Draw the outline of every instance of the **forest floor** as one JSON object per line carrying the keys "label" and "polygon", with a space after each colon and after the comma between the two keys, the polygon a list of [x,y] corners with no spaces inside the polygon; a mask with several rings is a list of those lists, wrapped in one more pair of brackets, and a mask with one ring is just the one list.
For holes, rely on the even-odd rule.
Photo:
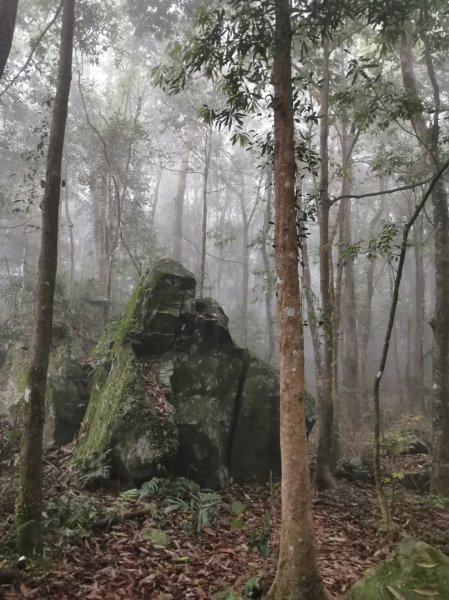
{"label": "forest floor", "polygon": [[[280,513],[279,486],[255,487],[232,487],[218,500],[216,521],[211,525],[201,525],[199,533],[192,533],[191,525],[199,515],[180,510],[167,510],[167,503],[156,496],[146,503],[112,486],[90,492],[71,482],[70,449],[61,449],[47,454],[46,465],[48,538],[50,542],[43,562],[25,570],[14,585],[0,585],[0,599],[66,600],[101,600],[182,600],[259,598],[257,587],[266,588],[274,573],[278,541],[277,536]],[[326,584],[338,599],[368,570],[384,559],[394,545],[384,543],[379,527],[379,513],[374,488],[370,485],[353,484],[340,480],[337,490],[313,495],[314,520],[319,549],[319,564]],[[395,502],[395,519],[400,528],[400,535],[416,537],[438,546],[449,554],[449,511],[433,499],[426,502],[417,495],[398,490]],[[2,493],[0,500],[0,539],[4,541],[13,506],[13,499]],[[120,518],[104,519],[106,507],[112,508]],[[59,533],[52,538],[52,526],[57,520]],[[419,457],[404,457],[405,462],[419,462]]]}

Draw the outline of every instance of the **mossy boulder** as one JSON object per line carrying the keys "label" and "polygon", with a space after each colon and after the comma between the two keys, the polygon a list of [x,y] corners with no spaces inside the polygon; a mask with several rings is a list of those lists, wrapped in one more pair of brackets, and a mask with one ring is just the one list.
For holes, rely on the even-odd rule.
{"label": "mossy boulder", "polygon": [[196,283],[194,275],[185,269],[177,262],[166,259],[158,262],[149,276],[145,278],[137,288],[131,301],[124,319],[124,338],[130,341],[137,355],[142,356],[156,355],[173,350],[176,338],[181,337],[187,325],[193,320],[195,289]]}
{"label": "mossy boulder", "polygon": [[[88,367],[84,365],[83,361],[85,354],[81,345],[64,324],[56,323],[54,328],[53,345],[51,352],[48,372],[46,398],[46,419],[44,433],[44,443],[46,447],[58,447],[72,441],[79,429],[89,400],[88,377]],[[13,426],[19,420],[21,412],[26,384],[28,357],[28,350],[22,343],[17,343],[9,349],[5,358],[0,377],[0,414],[5,415]]]}
{"label": "mossy boulder", "polygon": [[109,451],[115,462],[117,474],[140,480],[164,471],[191,478],[205,487],[219,487],[227,484],[231,478],[240,483],[265,482],[280,472],[279,443],[279,378],[277,372],[255,356],[234,344],[228,326],[228,320],[220,305],[211,298],[195,299],[195,276],[174,261],[162,260],[136,287],[123,318],[107,330],[97,349],[95,373],[91,398],[78,443],[76,459],[87,467]]}
{"label": "mossy boulder", "polygon": [[247,352],[245,359],[245,375],[242,382],[242,392],[232,446],[231,463],[231,470],[235,481],[256,482],[266,481],[269,473],[275,478],[280,476],[279,417],[279,373],[269,365],[252,354]]}
{"label": "mossy boulder", "polygon": [[433,547],[423,542],[405,538],[394,552],[371,573],[353,586],[346,596],[346,600],[391,600],[395,598],[399,600],[421,600],[425,598],[432,598],[444,600],[449,599],[449,558]]}
{"label": "mossy boulder", "polygon": [[94,376],[91,397],[77,445],[76,460],[86,469],[91,468],[100,457],[111,454],[113,471],[122,478],[138,481],[142,481],[158,474],[169,467],[177,448],[177,434],[172,407],[165,399],[163,392],[154,380],[145,363],[137,358],[130,344],[116,343],[110,365],[100,365]]}
{"label": "mossy boulder", "polygon": [[229,474],[229,451],[230,435],[236,398],[239,390],[239,383],[243,367],[242,356],[244,351],[234,347],[232,352],[225,353],[219,350],[190,354],[179,354],[175,357],[171,382],[172,402],[176,410],[176,420],[179,432],[179,449],[174,466],[175,473],[191,478],[204,487],[220,487],[228,484]]}

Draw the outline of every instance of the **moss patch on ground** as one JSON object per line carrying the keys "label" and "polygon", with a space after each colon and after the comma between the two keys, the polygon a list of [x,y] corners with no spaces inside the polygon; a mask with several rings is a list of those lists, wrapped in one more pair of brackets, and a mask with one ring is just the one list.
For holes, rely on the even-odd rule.
{"label": "moss patch on ground", "polygon": [[355,585],[346,596],[347,600],[390,600],[394,598],[401,600],[421,600],[426,597],[444,600],[449,598],[449,558],[436,549],[426,543],[408,538],[401,542],[397,550],[393,553],[371,573]]}

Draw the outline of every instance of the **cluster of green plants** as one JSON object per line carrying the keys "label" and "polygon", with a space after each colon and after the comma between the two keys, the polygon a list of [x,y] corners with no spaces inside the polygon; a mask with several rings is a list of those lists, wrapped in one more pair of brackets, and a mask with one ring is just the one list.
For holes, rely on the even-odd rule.
{"label": "cluster of green plants", "polygon": [[234,501],[231,506],[232,511],[235,516],[231,523],[231,530],[245,529],[249,529],[248,540],[248,546],[250,550],[256,551],[264,558],[268,557],[270,550],[271,518],[271,515],[269,511],[265,511],[263,517],[261,527],[251,527],[250,523],[245,519],[244,514],[246,510],[246,505],[239,501]]}
{"label": "cluster of green plants", "polygon": [[187,517],[186,528],[195,533],[199,533],[206,527],[213,527],[217,522],[222,501],[221,496],[216,492],[209,490],[202,490],[198,484],[186,478],[165,479],[156,477],[143,484],[138,493],[138,500],[153,497],[157,497],[161,500],[162,512],[167,515],[173,512],[179,512]]}
{"label": "cluster of green plants", "polygon": [[259,578],[256,576],[251,576],[245,581],[243,591],[243,596],[237,594],[233,589],[229,589],[221,591],[215,592],[212,596],[213,600],[251,600],[260,597],[261,591],[259,582]]}
{"label": "cluster of green plants", "polygon": [[437,495],[433,494],[428,494],[424,496],[417,496],[415,500],[420,505],[442,510],[446,510],[449,509],[449,499],[442,496]]}
{"label": "cluster of green plants", "polygon": [[87,489],[94,489],[100,486],[110,479],[111,471],[110,457],[111,453],[110,448],[103,453],[90,461],[88,466],[80,465],[81,471],[79,475],[79,481],[81,485]]}
{"label": "cluster of green plants", "polygon": [[426,427],[422,417],[409,414],[404,414],[396,425],[384,434],[383,439],[383,447],[386,454],[390,456],[397,456],[403,454],[405,454],[412,449],[419,440],[418,431],[425,431]]}
{"label": "cluster of green plants", "polygon": [[75,542],[90,537],[93,525],[101,520],[113,520],[115,515],[115,511],[100,504],[98,500],[86,495],[78,495],[64,494],[55,500],[48,502],[45,513],[43,514],[45,531],[47,538],[55,538],[61,542],[70,541]]}

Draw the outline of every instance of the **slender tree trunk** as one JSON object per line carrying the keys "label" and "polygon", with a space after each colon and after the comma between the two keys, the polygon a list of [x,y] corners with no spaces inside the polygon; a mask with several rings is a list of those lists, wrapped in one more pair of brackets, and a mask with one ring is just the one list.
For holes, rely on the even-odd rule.
{"label": "slender tree trunk", "polygon": [[311,336],[314,356],[315,375],[316,383],[316,391],[317,401],[321,403],[322,393],[321,387],[322,379],[322,348],[319,324],[320,317],[319,312],[318,299],[315,295],[312,286],[312,281],[311,276],[307,237],[305,236],[301,241],[300,247],[303,267],[303,282],[304,296],[306,300],[307,312],[307,321]]}
{"label": "slender tree trunk", "polygon": [[424,331],[425,309],[425,279],[423,253],[423,218],[421,214],[416,222],[413,230],[414,252],[415,278],[415,320],[413,350],[413,375],[412,380],[414,383],[412,393],[413,408],[422,414],[425,414],[424,387]]}
{"label": "slender tree trunk", "polygon": [[19,485],[16,509],[16,528],[18,549],[25,553],[32,553],[40,549],[41,541],[41,519],[43,504],[42,492],[43,482],[42,456],[43,452],[43,429],[45,418],[45,396],[52,330],[54,294],[57,266],[58,223],[61,179],[61,169],[71,76],[75,0],[64,0],[56,97],[54,103],[47,160],[45,193],[42,205],[42,222],[41,249],[39,259],[39,277],[36,295],[34,323],[31,344],[31,358],[25,393],[25,411],[20,456]]}
{"label": "slender tree trunk", "polygon": [[243,346],[247,348],[248,340],[248,299],[249,277],[249,252],[248,229],[249,226],[246,211],[242,211],[243,220],[242,227],[242,289],[241,320],[241,341]]}
{"label": "slender tree trunk", "polygon": [[273,315],[272,301],[274,290],[272,269],[268,253],[268,246],[272,217],[272,167],[266,169],[266,205],[261,240],[261,251],[266,279],[265,302],[265,311],[267,324],[268,340],[268,353],[267,357],[270,364],[272,363],[275,350],[274,320]]}
{"label": "slender tree trunk", "polygon": [[267,597],[271,600],[323,600],[326,596],[316,562],[316,552],[311,511],[311,503],[304,410],[304,342],[302,324],[302,313],[298,272],[298,253],[296,232],[295,181],[295,161],[292,81],[291,72],[291,47],[292,33],[289,10],[289,0],[276,0],[275,53],[273,66],[275,129],[275,236],[278,304],[277,309],[279,329],[280,367],[280,398],[282,481],[282,511],[278,566],[275,578]]}
{"label": "slender tree trunk", "polygon": [[10,52],[12,44],[15,27],[18,4],[18,0],[0,0],[0,79],[2,78]]}
{"label": "slender tree trunk", "polygon": [[[342,394],[346,400],[345,405],[348,422],[354,427],[358,426],[361,418],[360,405],[360,391],[359,362],[357,338],[357,321],[356,316],[357,312],[354,273],[354,262],[352,256],[346,256],[343,260],[343,275],[342,302],[344,306],[341,316],[343,359],[341,365],[341,378]],[[355,144],[354,133],[350,128],[347,118],[343,116],[342,123],[342,183],[341,192],[342,196],[350,195],[352,188],[352,152]],[[341,231],[340,242],[344,249],[352,244],[352,201],[349,197],[341,201]]]}
{"label": "slender tree trunk", "polygon": [[159,194],[160,186],[162,178],[162,169],[160,169],[157,176],[155,184],[154,196],[153,201],[151,205],[151,224],[154,225],[155,217],[158,203],[159,199]]}
{"label": "slender tree trunk", "polygon": [[[432,349],[433,371],[432,377],[433,447],[431,486],[435,493],[449,497],[449,438],[446,433],[449,429],[449,312],[446,307],[449,296],[449,222],[448,199],[443,179],[438,179],[432,193],[434,218],[435,274],[435,300],[434,313],[431,323],[433,330],[433,345]],[[429,172],[435,176],[440,166],[439,147],[439,121],[441,110],[440,92],[434,69],[432,54],[428,40],[423,36],[425,62],[430,82],[432,87],[435,107],[432,127],[429,129],[422,113],[416,114],[411,121],[416,134],[423,147],[429,164]],[[408,34],[404,32],[400,56],[404,87],[413,97],[418,97],[418,90],[414,70],[413,54]]]}
{"label": "slender tree trunk", "polygon": [[[363,389],[362,395],[363,395],[364,408],[367,409],[370,395],[371,385],[368,379],[367,367],[368,365],[368,351],[371,334],[372,306],[372,302],[374,294],[374,279],[376,263],[376,259],[370,258],[366,267],[366,293],[362,304],[361,315],[359,326],[360,340],[359,346],[360,348],[360,370]],[[368,240],[372,239],[374,234],[375,228],[381,217],[383,212],[383,204],[381,204],[370,222],[367,237]]]}
{"label": "slender tree trunk", "polygon": [[320,154],[321,162],[320,167],[319,214],[320,250],[320,285],[323,327],[323,363],[321,387],[322,391],[321,403],[318,407],[318,438],[315,477],[315,483],[319,489],[333,488],[335,485],[332,474],[333,401],[333,350],[334,346],[333,337],[333,309],[331,297],[330,265],[331,255],[331,250],[329,242],[329,214],[331,205],[328,193],[328,148],[329,126],[328,119],[329,97],[329,42],[325,39],[323,43],[323,81],[320,92]]}
{"label": "slender tree trunk", "polygon": [[204,294],[206,263],[207,231],[207,223],[208,205],[207,201],[208,191],[208,183],[211,157],[212,143],[212,130],[207,130],[205,142],[205,157],[203,183],[202,206],[202,223],[201,230],[202,234],[201,239],[201,251],[200,274],[198,285],[198,293],[200,298],[202,298]]}
{"label": "slender tree trunk", "polygon": [[23,236],[24,236],[23,245],[21,265],[20,274],[21,272],[21,286],[18,299],[17,308],[17,312],[15,316],[20,322],[25,316],[24,309],[24,303],[26,291],[26,282],[28,273],[27,262],[28,264],[29,241],[29,232],[31,228],[29,224],[27,224],[24,229]]}
{"label": "slender tree trunk", "polygon": [[247,211],[245,196],[245,182],[243,172],[240,172],[240,188],[239,197],[242,220],[241,254],[242,268],[241,297],[241,317],[240,338],[242,346],[247,348],[248,330],[248,298],[249,276],[249,226],[250,224]]}
{"label": "slender tree trunk", "polygon": [[175,200],[175,215],[173,237],[174,248],[173,249],[173,259],[181,263],[182,259],[183,214],[184,210],[184,202],[191,149],[191,140],[189,136],[185,142],[183,152]]}
{"label": "slender tree trunk", "polygon": [[64,202],[65,218],[68,230],[70,253],[69,273],[68,288],[68,297],[71,298],[74,274],[75,264],[75,248],[73,232],[73,225],[72,221],[70,217],[69,202],[69,196],[68,177],[67,166],[65,170],[64,191]]}

